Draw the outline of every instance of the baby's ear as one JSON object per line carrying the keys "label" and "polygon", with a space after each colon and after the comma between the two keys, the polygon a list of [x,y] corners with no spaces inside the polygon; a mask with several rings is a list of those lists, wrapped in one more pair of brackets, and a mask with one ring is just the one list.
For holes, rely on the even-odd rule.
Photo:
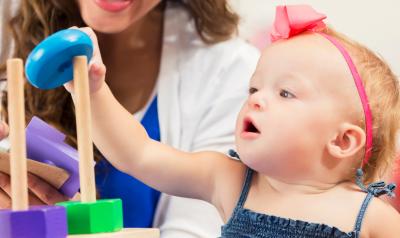
{"label": "baby's ear", "polygon": [[348,158],[353,156],[361,150],[365,146],[366,135],[363,129],[353,124],[347,123],[343,123],[339,128],[337,132],[329,142],[328,141],[327,148],[328,152],[335,158]]}

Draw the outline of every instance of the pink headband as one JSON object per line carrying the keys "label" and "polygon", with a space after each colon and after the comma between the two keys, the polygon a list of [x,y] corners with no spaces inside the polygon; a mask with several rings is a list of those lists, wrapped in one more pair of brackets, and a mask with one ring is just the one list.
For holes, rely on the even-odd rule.
{"label": "pink headband", "polygon": [[307,5],[293,5],[291,6],[278,6],[276,9],[276,13],[275,20],[271,34],[271,41],[273,42],[282,39],[287,39],[289,38],[307,31],[315,32],[323,36],[331,42],[341,53],[346,61],[351,72],[364,110],[366,135],[366,145],[365,156],[362,162],[362,167],[367,164],[372,152],[372,147],[373,143],[372,138],[372,114],[369,105],[368,99],[360,76],[349,54],[339,41],[333,37],[321,32],[327,27],[323,21],[327,16],[316,12],[314,9]]}

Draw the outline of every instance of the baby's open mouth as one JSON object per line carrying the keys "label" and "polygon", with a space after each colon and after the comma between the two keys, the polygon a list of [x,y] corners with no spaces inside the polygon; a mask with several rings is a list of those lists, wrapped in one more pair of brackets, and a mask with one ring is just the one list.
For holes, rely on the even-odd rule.
{"label": "baby's open mouth", "polygon": [[251,120],[250,118],[246,118],[244,121],[244,132],[257,133],[259,134],[260,132]]}

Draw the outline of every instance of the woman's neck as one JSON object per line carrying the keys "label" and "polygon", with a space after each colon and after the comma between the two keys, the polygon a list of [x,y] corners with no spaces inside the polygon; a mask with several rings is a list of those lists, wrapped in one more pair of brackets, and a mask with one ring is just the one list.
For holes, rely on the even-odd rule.
{"label": "woman's neck", "polygon": [[160,65],[162,45],[163,25],[165,3],[160,5],[154,9],[138,21],[132,24],[129,28],[122,32],[115,34],[106,34],[98,33],[98,39],[103,61],[107,68],[106,81],[117,99],[126,109],[132,113],[137,111],[144,106],[152,92],[157,79]]}
{"label": "woman's neck", "polygon": [[[149,52],[157,51],[160,47],[154,47],[161,45],[163,25],[164,6],[160,5],[151,11],[146,15],[131,25],[125,30],[119,33],[107,34],[98,32],[97,35],[102,55],[106,59],[116,55],[120,56],[132,53]],[[121,61],[120,57],[112,60],[114,61]],[[138,56],[140,55],[136,54],[134,55]]]}

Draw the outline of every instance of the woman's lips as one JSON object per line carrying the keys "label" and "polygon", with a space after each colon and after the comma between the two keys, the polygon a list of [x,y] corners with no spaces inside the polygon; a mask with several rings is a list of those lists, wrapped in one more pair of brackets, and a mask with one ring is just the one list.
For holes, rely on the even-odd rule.
{"label": "woman's lips", "polygon": [[95,2],[98,6],[104,10],[112,12],[118,12],[123,10],[127,8],[134,0],[95,0]]}

